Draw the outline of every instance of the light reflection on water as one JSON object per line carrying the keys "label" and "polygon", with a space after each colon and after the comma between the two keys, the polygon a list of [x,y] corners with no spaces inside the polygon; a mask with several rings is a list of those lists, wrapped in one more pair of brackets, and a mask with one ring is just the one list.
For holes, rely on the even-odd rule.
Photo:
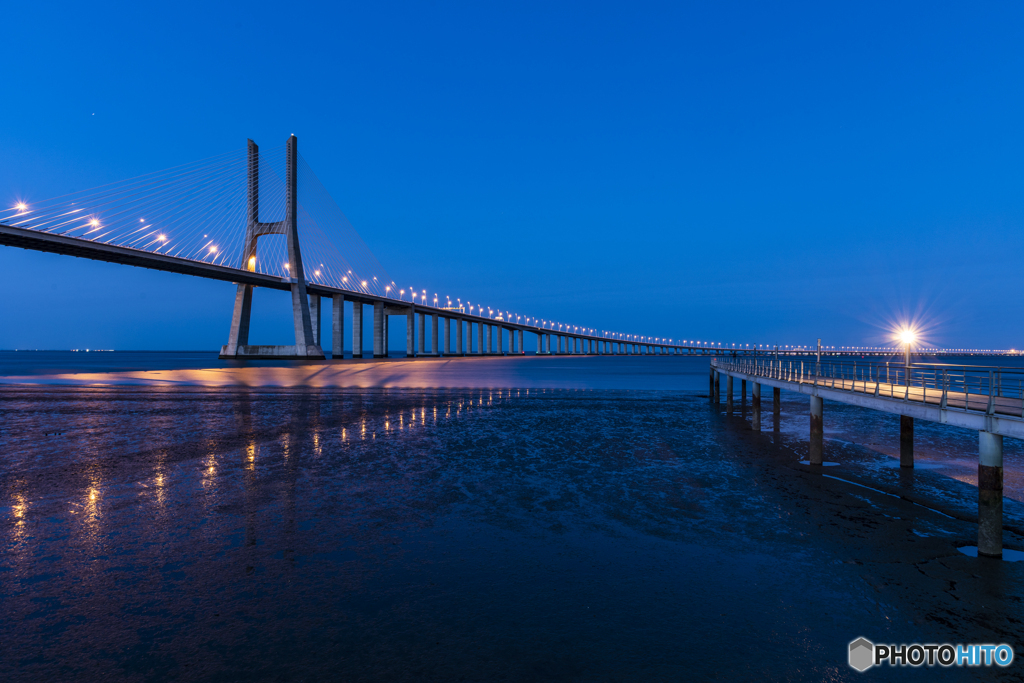
{"label": "light reflection on water", "polygon": [[[131,680],[189,678],[188,662],[205,662],[207,677],[453,680],[463,677],[537,679],[781,678],[835,678],[848,640],[865,629],[892,642],[923,637],[989,642],[972,619],[970,598],[940,599],[959,565],[935,567],[936,586],[919,578],[936,562],[973,540],[971,526],[867,491],[842,497],[792,475],[786,467],[803,456],[807,403],[787,394],[777,437],[768,414],[762,437],[745,430],[741,417],[725,418],[695,392],[542,387],[541,382],[581,381],[546,367],[530,389],[505,386],[419,390],[296,388],[280,369],[272,387],[145,385],[0,387],[0,492],[10,512],[3,535],[1,640],[10,654],[0,664],[3,680],[113,677]],[[848,469],[899,479],[883,455],[860,447],[892,442],[892,418],[827,404],[828,458]],[[589,382],[645,385],[650,364],[678,363],[662,382],[707,384],[707,369],[673,359],[629,359]],[[733,675],[716,667],[702,669],[700,651],[722,657],[739,637],[750,642],[751,663]],[[915,486],[960,505],[962,496],[932,470],[912,473]],[[922,459],[967,437],[945,436],[921,431]],[[989,618],[1008,634],[1018,633],[997,604]],[[1020,594],[1019,578],[1005,576],[1000,591]],[[954,580],[968,587],[976,567]],[[63,436],[40,438],[58,424]],[[889,580],[900,589],[880,593]]]}

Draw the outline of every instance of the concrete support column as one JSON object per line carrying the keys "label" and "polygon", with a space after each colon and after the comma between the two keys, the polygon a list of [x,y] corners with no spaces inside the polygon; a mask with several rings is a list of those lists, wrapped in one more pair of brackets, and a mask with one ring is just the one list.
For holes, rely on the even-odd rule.
{"label": "concrete support column", "polygon": [[438,315],[436,314],[432,314],[431,321],[432,328],[431,335],[431,339],[432,343],[431,348],[431,352],[440,355],[441,351],[439,344]]}
{"label": "concrete support column", "polygon": [[321,299],[320,295],[308,294],[311,321],[312,343],[318,346],[322,346],[320,333],[321,325]]}
{"label": "concrete support column", "polygon": [[384,346],[385,342],[384,323],[384,309],[383,302],[378,301],[374,303],[373,310],[373,354],[374,358],[381,358],[385,357],[385,351]]}
{"label": "concrete support column", "polygon": [[407,357],[414,358],[417,354],[415,339],[416,316],[414,307],[410,306],[407,312],[407,330],[406,349]]}
{"label": "concrete support column", "polygon": [[983,557],[1002,558],[1003,474],[1003,436],[981,431],[979,435],[979,474],[978,479],[979,501],[978,555]]}
{"label": "concrete support column", "polygon": [[744,378],[741,382],[741,404],[746,404],[746,386],[747,382]]}
{"label": "concrete support column", "polygon": [[721,373],[717,369],[714,373],[714,402],[718,405],[721,401]]}
{"label": "concrete support column", "polygon": [[493,326],[490,324],[485,324],[485,345],[484,350],[486,354],[490,354],[494,352],[494,341]]}
{"label": "concrete support column", "polygon": [[913,443],[914,439],[914,418],[907,416],[900,416],[900,463],[901,467],[914,468],[914,463]]}
{"label": "concrete support column", "polygon": [[334,294],[332,298],[332,347],[331,345],[332,358],[340,359],[344,357],[343,341],[344,333],[344,294]]}
{"label": "concrete support column", "polygon": [[726,380],[726,401],[727,411],[730,412],[733,410],[733,387],[734,379],[732,375],[727,375]]}
{"label": "concrete support column", "polygon": [[456,328],[456,353],[461,356],[465,356],[465,349],[463,345],[463,331],[464,321],[459,318],[455,318]]}
{"label": "concrete support column", "polygon": [[482,355],[486,353],[486,349],[484,345],[484,336],[485,334],[484,329],[485,325],[481,323],[477,323],[478,341],[477,350],[477,354]]}
{"label": "concrete support column", "polygon": [[714,402],[716,372],[712,366],[709,370],[709,400]]}
{"label": "concrete support column", "polygon": [[419,313],[418,318],[419,329],[418,344],[418,349],[419,353],[426,353],[426,346],[425,325],[426,317],[424,313]]}
{"label": "concrete support column", "polygon": [[549,333],[545,335],[546,339],[545,346],[547,354],[551,355],[552,351],[551,344],[552,346],[552,338],[551,340],[552,335]]}
{"label": "concrete support column", "polygon": [[773,387],[773,416],[779,416],[781,411],[781,389],[777,387]]}
{"label": "concrete support column", "polygon": [[540,355],[544,354],[544,336],[541,332],[536,333],[537,341],[537,354]]}
{"label": "concrete support column", "polygon": [[521,355],[525,353],[524,342],[524,332],[521,328],[517,333],[518,339],[518,353]]}
{"label": "concrete support column", "polygon": [[363,358],[363,304],[357,301],[353,301],[353,311],[352,350],[353,358]]}
{"label": "concrete support column", "polygon": [[752,429],[759,432],[761,428],[761,385],[755,381],[752,385]]}
{"label": "concrete support column", "polygon": [[821,397],[817,396],[810,396],[810,429],[809,452],[809,461],[811,465],[821,465],[823,461],[823,401]]}
{"label": "concrete support column", "polygon": [[504,356],[504,327],[499,324],[496,328],[496,339],[497,353]]}

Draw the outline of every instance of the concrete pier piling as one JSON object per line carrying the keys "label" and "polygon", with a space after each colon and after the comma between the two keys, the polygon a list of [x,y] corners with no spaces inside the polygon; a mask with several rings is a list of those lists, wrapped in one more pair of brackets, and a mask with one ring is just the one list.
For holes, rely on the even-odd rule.
{"label": "concrete pier piling", "polygon": [[810,396],[810,428],[809,451],[809,463],[812,465],[821,465],[823,462],[823,401],[821,397],[817,396]]}
{"label": "concrete pier piling", "polygon": [[732,375],[726,375],[726,404],[727,412],[732,412],[733,408],[733,385],[734,379]]}
{"label": "concrete pier piling", "polygon": [[713,402],[715,399],[715,389],[716,371],[712,366],[709,373],[709,400]]}
{"label": "concrete pier piling", "polygon": [[985,557],[1002,558],[1003,468],[1003,436],[982,431],[979,434],[979,474],[978,478],[979,502],[978,554]]}
{"label": "concrete pier piling", "polygon": [[456,353],[461,356],[466,355],[466,350],[464,346],[463,335],[463,331],[464,323],[462,319],[456,319]]}
{"label": "concrete pier piling", "polygon": [[759,432],[761,428],[761,384],[754,382],[752,385],[752,429]]}
{"label": "concrete pier piling", "polygon": [[721,373],[717,371],[714,372],[713,392],[714,396],[713,399],[716,404],[719,404],[721,401]]}
{"label": "concrete pier piling", "polygon": [[746,405],[746,388],[747,383],[744,378],[741,382],[741,405]]}
{"label": "concrete pier piling", "polygon": [[901,467],[910,468],[914,468],[914,454],[913,450],[914,438],[914,418],[906,415],[900,415],[900,463]]}
{"label": "concrete pier piling", "polygon": [[773,387],[773,415],[777,417],[780,415],[781,409],[781,389],[777,387]]}

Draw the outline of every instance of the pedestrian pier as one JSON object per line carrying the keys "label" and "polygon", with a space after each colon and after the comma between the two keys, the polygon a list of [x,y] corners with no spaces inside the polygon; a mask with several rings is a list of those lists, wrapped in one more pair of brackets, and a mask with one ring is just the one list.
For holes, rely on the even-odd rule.
{"label": "pedestrian pier", "polygon": [[1024,439],[1024,370],[989,366],[830,360],[811,357],[804,360],[785,360],[770,358],[712,358],[709,382],[711,401],[721,403],[721,378],[726,377],[726,403],[732,405],[734,378],[741,381],[741,396],[745,401],[747,381],[752,384],[752,429],[761,430],[761,386],[773,387],[773,411],[778,414],[781,389],[806,394],[809,398],[810,429],[808,449],[810,465],[823,465],[823,399],[872,409],[900,416],[900,465],[913,468],[913,434],[915,418],[976,430],[979,435],[979,509],[978,556],[1002,558],[1003,437]]}

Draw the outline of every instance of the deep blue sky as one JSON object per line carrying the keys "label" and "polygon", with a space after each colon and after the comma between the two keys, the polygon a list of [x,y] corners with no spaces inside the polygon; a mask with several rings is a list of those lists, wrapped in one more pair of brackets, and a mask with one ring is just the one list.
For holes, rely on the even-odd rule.
{"label": "deep blue sky", "polygon": [[[0,110],[0,202],[55,196],[241,148],[247,137],[274,146],[296,133],[301,151],[394,279],[430,290],[575,324],[660,336],[730,342],[868,344],[886,340],[888,324],[907,311],[921,316],[936,344],[996,347],[1022,346],[1024,181],[1024,10],[1011,4],[917,3],[809,3],[537,4],[263,3],[10,3],[4,8],[3,106]],[[0,348],[214,349],[225,342],[233,297],[232,285],[0,247]],[[287,298],[263,292],[254,324],[253,343],[290,343]]]}

